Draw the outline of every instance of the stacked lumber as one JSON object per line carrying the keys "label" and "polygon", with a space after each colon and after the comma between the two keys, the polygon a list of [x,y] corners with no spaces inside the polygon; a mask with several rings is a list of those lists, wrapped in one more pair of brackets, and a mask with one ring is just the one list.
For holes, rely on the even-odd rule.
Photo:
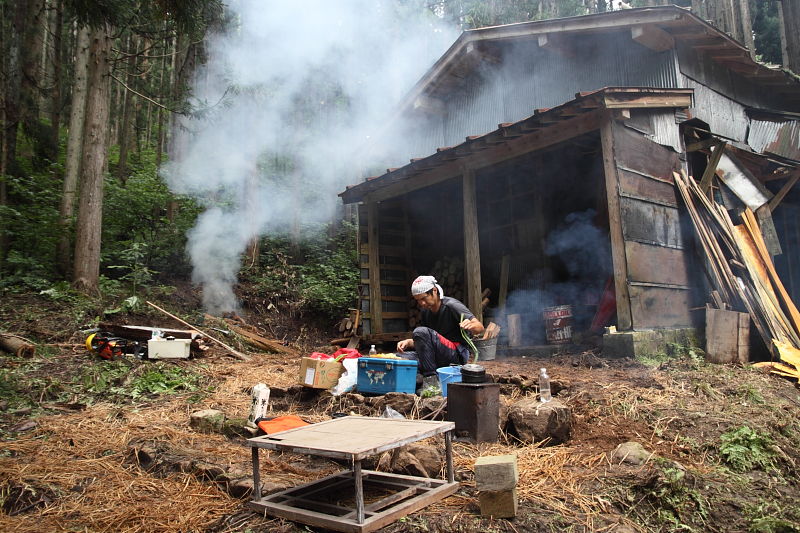
{"label": "stacked lumber", "polygon": [[709,298],[716,308],[747,312],[771,352],[775,354],[775,342],[800,348],[800,314],[778,276],[755,214],[748,208],[741,214],[741,223],[735,225],[725,207],[708,198],[696,181],[684,173],[674,173],[675,181],[689,213],[704,255],[706,271],[713,288]]}
{"label": "stacked lumber", "polygon": [[435,262],[431,273],[439,282],[444,292],[445,296],[449,296],[457,299],[463,302],[464,296],[464,263],[463,259],[456,257],[443,257]]}
{"label": "stacked lumber", "polygon": [[338,331],[342,335],[338,338],[331,340],[331,344],[336,345],[346,345],[351,348],[355,348],[360,340],[359,328],[361,327],[361,309],[349,309],[349,315],[341,320],[338,324]]}

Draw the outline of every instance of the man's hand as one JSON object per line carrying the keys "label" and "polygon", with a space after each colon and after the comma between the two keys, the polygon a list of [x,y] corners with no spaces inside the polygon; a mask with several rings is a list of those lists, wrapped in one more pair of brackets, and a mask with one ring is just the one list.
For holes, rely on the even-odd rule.
{"label": "man's hand", "polygon": [[401,353],[405,352],[406,350],[413,349],[414,346],[413,339],[404,339],[406,340],[399,341],[397,345],[397,351]]}
{"label": "man's hand", "polygon": [[482,323],[475,318],[473,318],[464,320],[458,325],[463,329],[469,332],[473,335],[481,335],[484,331],[484,327]]}

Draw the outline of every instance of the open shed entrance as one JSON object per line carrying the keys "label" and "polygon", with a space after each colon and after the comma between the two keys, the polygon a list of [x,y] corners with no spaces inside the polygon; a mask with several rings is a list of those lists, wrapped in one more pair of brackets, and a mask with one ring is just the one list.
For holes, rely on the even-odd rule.
{"label": "open shed entrance", "polygon": [[[615,307],[606,191],[600,134],[595,130],[545,150],[537,151],[475,170],[475,191],[480,261],[484,324],[493,321],[505,326],[507,314],[519,315],[521,336],[515,340],[523,347],[546,343],[542,311],[549,306],[570,305],[574,320],[575,340],[580,340],[590,328],[604,292],[611,296],[610,311],[597,325],[613,324]],[[467,303],[469,295],[465,281],[465,247],[463,179],[459,176],[379,202],[376,207],[377,228],[370,228],[366,215],[360,218],[362,276],[361,309],[369,318],[364,319],[364,333],[377,341],[398,339],[418,324],[419,314],[409,292],[410,283],[417,274],[434,274],[446,293]],[[369,295],[369,235],[376,235],[379,242],[378,266],[381,291],[379,303]],[[378,303],[381,308],[381,331],[376,330],[372,310]],[[501,338],[500,345],[509,343],[507,338]]]}

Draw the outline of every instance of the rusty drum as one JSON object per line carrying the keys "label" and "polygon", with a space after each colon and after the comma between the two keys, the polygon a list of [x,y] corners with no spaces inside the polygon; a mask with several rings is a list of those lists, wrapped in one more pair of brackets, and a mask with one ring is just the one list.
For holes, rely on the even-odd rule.
{"label": "rusty drum", "polygon": [[543,315],[545,326],[547,343],[551,344],[567,344],[571,342],[572,338],[572,329],[573,319],[572,308],[569,304],[560,306],[548,307],[543,310]]}

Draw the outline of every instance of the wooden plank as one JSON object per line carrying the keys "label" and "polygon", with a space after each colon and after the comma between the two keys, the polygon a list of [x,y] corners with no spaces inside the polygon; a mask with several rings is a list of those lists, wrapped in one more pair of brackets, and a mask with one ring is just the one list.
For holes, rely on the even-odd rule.
{"label": "wooden plank", "polygon": [[652,201],[659,204],[677,207],[678,203],[675,187],[670,183],[664,181],[652,179],[630,171],[618,168],[620,185],[620,193],[628,197]]}
{"label": "wooden plank", "polygon": [[671,172],[681,169],[681,164],[677,154],[672,150],[647,139],[643,134],[630,128],[625,127],[617,123],[614,129],[615,160],[617,165],[653,176],[658,176],[670,181]]}
{"label": "wooden plank", "polygon": [[757,218],[763,239],[770,255],[774,257],[782,254],[782,250],[770,209],[768,203],[760,207],[755,213]]}
{"label": "wooden plank", "polygon": [[625,242],[629,281],[637,282],[658,283],[687,286],[691,284],[691,279],[688,266],[689,258],[687,257],[688,251],[684,250],[640,243],[632,241]]}
{"label": "wooden plank", "polygon": [[501,309],[505,307],[507,295],[510,264],[510,255],[507,254],[502,256],[501,262],[499,286],[498,305]]}
{"label": "wooden plank", "polygon": [[647,242],[675,248],[684,248],[683,237],[680,222],[680,214],[677,208],[655,204],[625,197],[619,199],[621,223],[625,240],[635,240],[641,242]]}
{"label": "wooden plank", "polygon": [[617,329],[622,330],[628,330],[632,327],[630,299],[627,282],[628,278],[627,265],[620,205],[619,188],[619,180],[615,161],[616,151],[615,130],[623,128],[608,118],[601,128],[601,140],[602,144],[606,194],[608,205],[609,228],[612,247],[612,260],[614,272],[617,312]]}
{"label": "wooden plank", "polygon": [[371,320],[372,333],[383,333],[381,296],[380,289],[379,242],[378,207],[378,202],[369,202],[367,207],[368,215],[368,243],[369,269],[370,302]]}
{"label": "wooden plank", "polygon": [[777,207],[791,189],[797,182],[800,178],[800,173],[796,173],[795,175],[788,180],[769,202],[770,212],[774,212]]}
{"label": "wooden plank", "polygon": [[631,285],[629,289],[633,329],[638,329],[672,327],[687,327],[692,326],[690,307],[690,291],[685,290],[657,287],[650,287]]}
{"label": "wooden plank", "polygon": [[749,356],[750,350],[750,317],[748,313],[739,313],[738,348],[737,346],[738,358],[738,362],[744,365],[748,363],[750,358]]}
{"label": "wooden plank", "polygon": [[713,363],[724,364],[739,362],[739,341],[740,315],[749,316],[745,313],[710,308],[706,308],[706,360]]}
{"label": "wooden plank", "polygon": [[462,181],[463,201],[463,216],[464,220],[463,231],[465,263],[465,288],[467,296],[467,306],[479,321],[482,321],[481,292],[482,288],[481,275],[480,252],[475,185],[475,173],[472,169],[464,168]]}

